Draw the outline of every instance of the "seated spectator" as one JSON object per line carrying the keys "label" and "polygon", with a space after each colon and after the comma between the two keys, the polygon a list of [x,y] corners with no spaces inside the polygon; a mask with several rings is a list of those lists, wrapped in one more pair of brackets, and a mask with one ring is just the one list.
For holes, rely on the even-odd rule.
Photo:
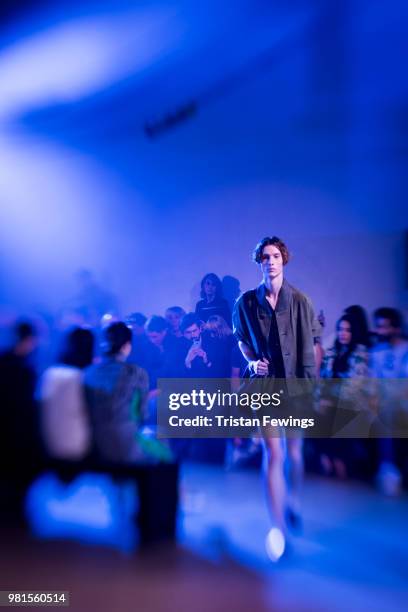
{"label": "seated spectator", "polygon": [[[183,332],[184,340],[182,345],[183,350],[180,354],[180,367],[184,367],[184,376],[190,378],[197,378],[215,379],[229,377],[231,368],[231,344],[223,337],[219,337],[220,328],[226,329],[225,321],[219,326],[214,320],[211,334],[203,325],[203,329],[199,318],[193,313],[188,313],[183,317],[180,328]],[[225,439],[193,439],[188,446],[188,453],[191,460],[198,461],[213,461],[223,463],[225,454]],[[207,380],[207,387],[211,382]],[[220,386],[217,381],[217,389]]]}
{"label": "seated spectator", "polygon": [[[369,348],[375,344],[376,340],[375,334],[374,334],[369,331],[368,318],[365,309],[359,305],[352,305],[345,308],[342,315],[347,315],[351,320],[355,334],[356,344]],[[336,337],[336,333],[326,335],[325,333],[324,344],[324,348],[332,347]],[[323,311],[320,311],[318,318],[320,324],[323,330],[326,323]]]}
{"label": "seated spectator", "polygon": [[320,374],[321,378],[352,378],[357,376],[364,377],[368,377],[368,354],[365,346],[359,343],[355,340],[353,320],[349,315],[343,315],[337,323],[336,327],[337,337],[333,346],[326,351],[322,362]]}
{"label": "seated spectator", "polygon": [[241,293],[240,285],[240,281],[236,278],[229,275],[225,275],[222,280],[222,289],[223,295],[227,302],[230,310],[232,311],[236,300],[237,300]]}
{"label": "seated spectator", "polygon": [[169,336],[169,327],[168,323],[165,318],[160,316],[154,315],[148,319],[145,324],[145,328],[146,334],[149,340],[153,345],[159,349],[160,353],[164,353],[165,349],[168,345],[172,343],[172,339]]}
{"label": "seated spectator", "polygon": [[210,316],[217,315],[222,317],[226,321],[228,325],[231,325],[231,313],[227,302],[223,297],[222,288],[222,284],[218,276],[213,273],[209,273],[204,276],[201,282],[201,292],[200,296],[202,299],[197,303],[195,312],[199,319],[206,323]]}
{"label": "seated spectator", "polygon": [[125,321],[126,325],[132,330],[132,349],[127,362],[133,363],[148,371],[149,361],[149,350],[150,344],[145,331],[145,324],[147,320],[147,317],[141,313],[136,312],[128,316]]}
{"label": "seated spectator", "polygon": [[232,355],[234,348],[238,346],[232,330],[221,316],[217,315],[212,315],[205,326],[205,330],[207,330],[214,341],[215,349],[215,353],[213,367],[214,377],[221,378],[230,378],[233,376],[232,367]]}
{"label": "seated spectator", "polygon": [[151,389],[157,388],[157,380],[161,377],[171,377],[175,375],[174,371],[173,356],[179,343],[179,339],[169,333],[169,327],[167,321],[163,317],[154,315],[147,320],[145,324],[146,334],[149,342],[146,348],[146,369],[149,375]]}
{"label": "seated spectator", "polygon": [[233,333],[231,328],[221,316],[217,315],[213,315],[209,317],[206,325],[204,327],[205,330],[209,331],[211,336],[215,338],[228,338],[233,337]]}
{"label": "seated spectator", "polygon": [[[370,369],[373,377],[382,379],[387,378],[392,379],[408,377],[408,341],[403,338],[402,333],[403,323],[401,313],[394,308],[382,307],[374,312],[375,331],[377,335],[377,344],[372,350],[370,356]],[[397,464],[396,453],[397,441],[390,438],[378,438],[378,444],[379,464],[377,474],[377,484],[384,494],[392,496],[400,494],[402,483],[402,474]],[[389,395],[393,408],[397,405],[399,398]],[[391,386],[388,390],[391,395]],[[406,442],[402,439],[401,443]]]}
{"label": "seated spectator", "polygon": [[125,363],[131,351],[132,332],[123,322],[115,322],[105,329],[104,338],[104,356],[101,363],[93,365],[86,369],[84,380],[87,403],[89,408],[95,443],[98,456],[105,460],[112,461],[133,461],[141,458],[141,453],[135,442],[135,434],[138,428],[138,419],[143,414],[148,390],[148,380],[147,373],[135,364]]}
{"label": "seated spectator", "polygon": [[1,397],[0,420],[0,508],[7,518],[20,522],[24,522],[24,501],[26,489],[37,474],[41,467],[39,437],[36,406],[34,397],[36,381],[35,371],[30,363],[30,358],[37,346],[37,332],[29,321],[18,321],[12,331],[13,338],[11,348],[0,355],[0,379]]}
{"label": "seated spectator", "polygon": [[184,339],[183,346],[184,350],[181,354],[181,358],[185,367],[185,376],[196,378],[216,378],[215,367],[217,363],[217,357],[216,352],[217,344],[207,331],[202,332],[201,326],[201,322],[197,315],[193,313],[188,313],[183,317],[180,328],[183,333]]}
{"label": "seated spectator", "polygon": [[[325,352],[320,370],[320,378],[325,379],[341,379],[345,378],[349,379],[358,378],[363,379],[368,377],[368,357],[367,348],[355,339],[361,337],[354,326],[354,319],[348,315],[343,315],[336,324],[336,339],[334,345]],[[319,445],[322,451],[321,461],[324,471],[328,474],[335,472],[338,477],[343,478],[347,477],[347,452],[349,448],[349,441],[341,438],[332,438],[325,440],[321,439]],[[358,389],[353,388],[353,403],[355,406],[358,398]],[[325,398],[322,402],[328,402],[330,398]],[[337,400],[337,395],[333,400]]]}
{"label": "seated spectator", "polygon": [[65,345],[58,364],[47,369],[43,374],[39,388],[39,397],[41,404],[41,424],[42,436],[47,456],[53,459],[78,462],[85,459],[91,450],[91,439],[89,421],[83,388],[83,370],[92,363],[94,352],[94,336],[90,330],[77,327],[70,331],[65,340]]}
{"label": "seated spectator", "polygon": [[126,318],[125,322],[132,331],[133,339],[139,337],[145,336],[145,324],[148,318],[143,314],[139,312],[136,312],[131,314]]}
{"label": "seated spectator", "polygon": [[368,320],[366,312],[362,306],[358,305],[353,305],[348,307],[344,309],[344,314],[348,315],[352,321],[356,336],[356,342],[358,345],[362,345],[369,348],[375,343],[375,339],[374,335],[369,331]]}
{"label": "seated spectator", "polygon": [[148,378],[146,372],[134,364],[126,363],[131,350],[132,332],[123,322],[111,324],[105,331],[104,349],[105,355],[102,363],[90,366],[85,373],[85,391],[90,414],[98,460],[109,471],[120,478],[125,477],[135,478],[139,493],[139,505],[138,522],[142,544],[175,538],[176,516],[178,500],[178,466],[172,462],[171,452],[163,442],[145,435],[142,428],[148,391]]}
{"label": "seated spectator", "polygon": [[397,309],[386,307],[382,307],[377,309],[374,313],[374,323],[377,342],[371,354],[373,367],[375,367],[378,374],[382,374],[383,377],[396,378],[408,376],[407,363],[408,342],[403,336],[402,332],[403,324],[402,315]]}
{"label": "seated spectator", "polygon": [[169,333],[174,336],[178,338],[182,337],[183,335],[180,329],[181,320],[186,313],[185,313],[184,309],[178,306],[174,306],[168,308],[165,313],[165,317],[167,321],[169,328]]}

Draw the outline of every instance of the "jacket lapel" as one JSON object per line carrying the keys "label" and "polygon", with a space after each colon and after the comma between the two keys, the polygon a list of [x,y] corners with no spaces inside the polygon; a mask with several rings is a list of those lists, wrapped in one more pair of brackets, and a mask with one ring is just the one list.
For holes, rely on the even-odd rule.
{"label": "jacket lapel", "polygon": [[[283,341],[286,337],[288,330],[290,314],[291,290],[289,283],[284,279],[278,297],[277,303],[275,308],[275,312],[282,348],[282,352],[284,353]],[[258,319],[263,335],[267,340],[269,337],[271,326],[271,307],[266,298],[266,291],[264,283],[261,283],[256,290],[257,294],[258,308]]]}
{"label": "jacket lapel", "polygon": [[262,283],[256,288],[257,304],[257,316],[261,330],[261,332],[266,341],[269,337],[271,325],[271,310],[269,305],[266,299],[266,291],[264,283]]}

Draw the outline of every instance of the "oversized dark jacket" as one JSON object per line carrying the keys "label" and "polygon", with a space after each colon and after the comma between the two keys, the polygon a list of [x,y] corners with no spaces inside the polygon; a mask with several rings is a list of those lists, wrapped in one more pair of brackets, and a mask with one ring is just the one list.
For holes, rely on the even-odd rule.
{"label": "oversized dark jacket", "polygon": [[[314,340],[320,336],[320,325],[315,316],[311,302],[308,297],[292,286],[284,279],[278,297],[275,312],[286,378],[315,378]],[[246,292],[235,303],[233,314],[233,328],[236,339],[248,345],[254,353],[256,359],[268,358],[269,352],[268,343],[271,325],[272,311],[265,295],[266,291],[265,284],[261,283],[257,288]]]}

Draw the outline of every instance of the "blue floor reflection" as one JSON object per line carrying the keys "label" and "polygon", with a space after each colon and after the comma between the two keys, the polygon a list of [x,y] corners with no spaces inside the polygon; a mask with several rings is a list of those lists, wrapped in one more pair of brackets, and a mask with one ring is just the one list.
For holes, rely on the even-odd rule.
{"label": "blue floor reflection", "polygon": [[[351,610],[406,610],[408,548],[406,536],[406,519],[408,515],[408,498],[406,494],[397,499],[385,498],[368,483],[338,481],[317,477],[308,477],[305,484],[304,499],[304,533],[289,543],[289,551],[278,564],[270,563],[264,543],[270,525],[265,503],[263,484],[258,470],[228,472],[220,466],[190,465],[183,466],[180,486],[181,504],[179,527],[179,541],[185,550],[220,567],[233,563],[266,580],[265,601],[273,602],[276,609]],[[116,487],[109,478],[100,475],[86,474],[66,488],[51,474],[47,474],[34,484],[28,497],[28,511],[34,534],[44,538],[67,538],[111,547],[129,553],[137,548],[137,537],[131,518],[138,500],[131,486]]]}
{"label": "blue floor reflection", "polygon": [[94,544],[108,545],[121,550],[132,550],[137,542],[137,535],[132,518],[136,508],[137,500],[135,491],[131,484],[115,485],[108,476],[97,474],[83,474],[68,485],[63,483],[52,473],[47,473],[37,480],[32,486],[27,497],[27,512],[31,528],[36,536],[46,538],[69,538]]}

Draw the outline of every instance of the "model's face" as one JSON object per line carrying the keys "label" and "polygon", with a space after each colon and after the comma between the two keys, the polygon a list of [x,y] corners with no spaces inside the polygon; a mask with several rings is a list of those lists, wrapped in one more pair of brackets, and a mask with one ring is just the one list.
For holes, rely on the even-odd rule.
{"label": "model's face", "polygon": [[337,331],[337,337],[340,344],[345,346],[350,344],[352,340],[352,336],[350,323],[346,321],[342,321],[338,324]]}
{"label": "model's face", "polygon": [[206,279],[203,285],[203,290],[207,298],[212,298],[215,296],[216,292],[216,284],[210,279]]}
{"label": "model's face", "polygon": [[377,318],[375,321],[375,330],[381,342],[382,341],[387,342],[399,336],[400,332],[400,328],[396,328],[392,325],[390,320],[385,318]]}
{"label": "model's face", "polygon": [[167,332],[165,330],[161,332],[147,332],[147,335],[151,343],[159,347],[162,345]]}
{"label": "model's face", "polygon": [[165,317],[168,322],[170,326],[174,331],[178,331],[180,326],[181,319],[181,315],[172,311],[166,311]]}
{"label": "model's face", "polygon": [[266,245],[263,250],[260,264],[264,280],[272,280],[282,274],[283,270],[283,260],[282,255],[280,251],[276,246],[272,245]]}
{"label": "model's face", "polygon": [[194,323],[194,324],[184,330],[184,337],[189,340],[193,340],[192,341],[200,339],[201,331],[198,325]]}

